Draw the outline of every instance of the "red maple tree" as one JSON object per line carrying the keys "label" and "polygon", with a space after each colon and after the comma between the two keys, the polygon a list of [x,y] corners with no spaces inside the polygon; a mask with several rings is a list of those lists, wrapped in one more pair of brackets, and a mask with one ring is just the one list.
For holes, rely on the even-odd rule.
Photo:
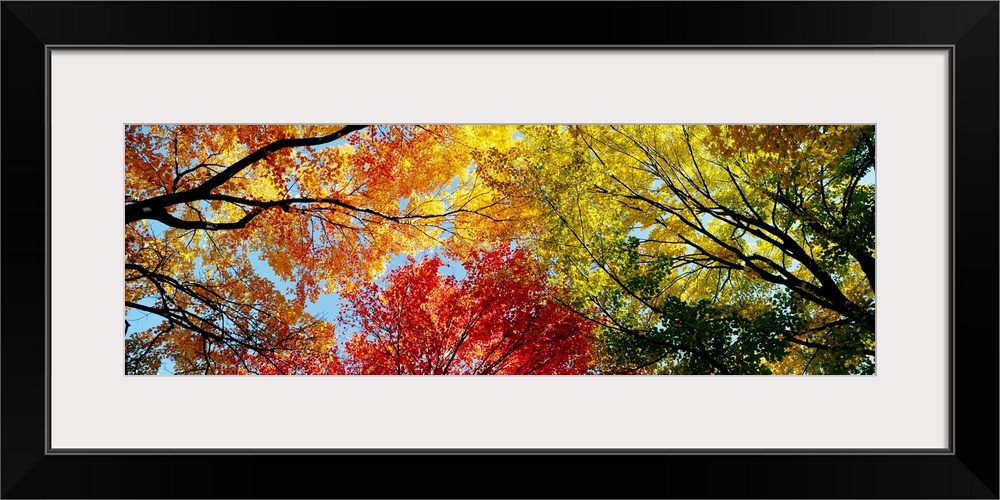
{"label": "red maple tree", "polygon": [[347,312],[342,319],[358,328],[358,332],[346,344],[343,366],[347,373],[360,374],[585,374],[593,363],[591,336],[594,325],[553,301],[545,285],[545,277],[526,250],[500,246],[492,249],[473,251],[463,263],[467,276],[461,280],[438,272],[444,261],[438,256],[425,257],[418,262],[411,257],[408,263],[390,273],[383,288],[375,284],[362,285],[345,295]]}

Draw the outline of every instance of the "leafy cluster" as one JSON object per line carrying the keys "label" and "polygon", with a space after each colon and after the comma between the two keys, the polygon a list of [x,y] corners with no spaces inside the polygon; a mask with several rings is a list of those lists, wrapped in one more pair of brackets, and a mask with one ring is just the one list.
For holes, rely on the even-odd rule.
{"label": "leafy cluster", "polygon": [[594,326],[548,298],[544,276],[538,272],[527,250],[498,247],[477,252],[465,264],[467,276],[462,280],[440,274],[441,258],[437,256],[415,261],[390,272],[385,288],[370,283],[349,295],[345,323],[356,325],[359,331],[347,344],[347,373],[364,374],[586,374],[592,364],[591,332]]}

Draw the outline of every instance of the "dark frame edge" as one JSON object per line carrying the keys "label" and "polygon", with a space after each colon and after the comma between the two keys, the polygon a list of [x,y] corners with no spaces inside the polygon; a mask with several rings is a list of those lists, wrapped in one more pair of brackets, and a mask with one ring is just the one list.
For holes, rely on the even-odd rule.
{"label": "dark frame edge", "polygon": [[[51,287],[47,286],[45,290],[44,303],[45,325],[45,371],[47,375],[52,373],[51,344],[52,313],[51,302]],[[47,126],[45,132],[45,158],[44,181],[45,199],[46,207],[52,207],[51,178],[51,164],[52,152],[51,129]],[[46,454],[52,453],[51,404],[51,376],[45,376],[45,438],[44,449]],[[51,124],[51,67],[52,51],[50,47],[45,47],[45,115],[46,124]],[[51,210],[47,209],[45,213],[45,283],[52,283],[51,256],[52,233],[51,228]]]}
{"label": "dark frame edge", "polygon": [[[1000,127],[997,120],[1000,107],[1000,47],[1000,4],[991,1],[987,10],[956,42],[954,52],[953,145],[951,237],[952,322],[954,330],[952,337],[953,360],[961,358],[965,363],[956,363],[952,372],[952,419],[964,426],[952,425],[955,456],[963,468],[967,468],[994,499],[1000,494],[1000,459],[997,452],[999,411],[996,398],[998,337],[973,337],[977,332],[999,332],[998,318],[983,311],[994,311],[1000,297],[996,282],[982,277],[997,276],[1000,271],[996,259],[976,259],[977,255],[998,255],[1000,248],[995,234],[986,242],[975,234],[975,221],[998,220],[998,185],[1000,181],[998,146]],[[990,425],[971,426],[977,417]],[[968,332],[966,339],[957,339],[957,332]]]}
{"label": "dark frame edge", "polygon": [[[5,310],[9,311],[2,321],[8,335],[3,336],[2,362],[3,438],[0,448],[3,454],[1,488],[4,499],[14,493],[41,494],[40,484],[29,479],[43,465],[47,422],[46,360],[41,349],[47,344],[48,318],[44,302],[47,279],[47,260],[44,250],[10,242],[1,251],[9,270],[13,261],[20,267],[43,271],[35,275],[44,279],[20,280],[15,294],[10,286],[3,296]],[[38,244],[46,242],[48,209],[44,209],[44,219],[39,220],[39,210],[23,204],[13,204],[8,201],[18,198],[16,186],[46,186],[45,146],[47,111],[39,112],[46,97],[42,92],[48,77],[44,64],[44,45],[31,27],[16,16],[5,2],[0,10],[3,38],[2,50],[3,96],[2,125],[3,140],[8,145],[1,154],[5,180],[3,194],[5,199],[3,221],[8,236],[16,234]],[[29,333],[44,324],[46,336],[10,335],[23,328],[25,320],[16,317],[27,318]],[[47,198],[48,192],[43,188],[43,197]]]}

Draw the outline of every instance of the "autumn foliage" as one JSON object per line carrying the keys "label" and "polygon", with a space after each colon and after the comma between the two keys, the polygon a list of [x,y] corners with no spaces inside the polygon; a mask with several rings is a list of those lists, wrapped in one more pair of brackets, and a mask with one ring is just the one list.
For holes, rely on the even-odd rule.
{"label": "autumn foliage", "polygon": [[564,125],[134,125],[125,128],[125,373],[230,374],[726,374],[873,373],[875,356],[874,127],[851,125],[742,126]]}
{"label": "autumn foliage", "polygon": [[595,326],[553,301],[546,290],[544,277],[524,250],[501,247],[477,252],[465,264],[467,276],[461,280],[438,273],[443,263],[439,256],[427,257],[418,262],[412,260],[406,265],[391,272],[384,289],[371,283],[348,294],[349,317],[360,329],[346,345],[347,372],[365,374],[584,374],[592,364],[591,333]]}

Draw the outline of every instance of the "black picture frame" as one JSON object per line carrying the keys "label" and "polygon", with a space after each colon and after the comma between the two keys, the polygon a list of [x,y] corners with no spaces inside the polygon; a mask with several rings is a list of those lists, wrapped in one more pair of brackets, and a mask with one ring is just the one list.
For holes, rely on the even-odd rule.
{"label": "black picture frame", "polygon": [[[744,498],[998,498],[998,284],[998,188],[999,2],[980,2],[558,3],[551,5],[508,3],[145,2],[3,2],[2,7],[2,109],[3,221],[7,236],[1,255],[8,271],[0,345],[2,380],[2,497],[7,498],[210,498],[414,497]],[[567,453],[255,454],[251,453],[117,454],[51,454],[47,447],[46,355],[47,237],[39,193],[46,184],[48,46],[197,46],[201,47],[406,46],[449,46],[457,42],[466,47],[496,46],[657,47],[950,47],[952,77],[952,294],[952,445],[948,453],[909,454],[823,453]],[[185,425],[200,425],[195,415],[177,415]]]}

